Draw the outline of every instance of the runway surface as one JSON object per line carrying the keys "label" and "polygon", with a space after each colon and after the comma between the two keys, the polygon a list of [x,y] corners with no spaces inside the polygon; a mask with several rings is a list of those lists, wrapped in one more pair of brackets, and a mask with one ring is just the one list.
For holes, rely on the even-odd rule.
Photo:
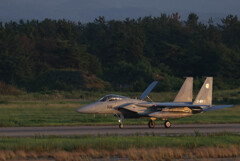
{"label": "runway surface", "polygon": [[208,133],[229,132],[240,133],[240,124],[190,124],[188,125],[172,125],[172,127],[167,129],[163,125],[159,125],[152,129],[153,128],[149,129],[147,125],[125,125],[123,129],[119,129],[117,125],[115,126],[65,126],[43,127],[6,127],[0,128],[0,136],[23,137],[41,135],[51,135],[64,136],[87,135],[104,135],[109,134],[128,135],[132,135],[137,133],[140,134],[145,134],[147,133],[151,135],[153,133],[158,135],[179,134],[193,134],[197,132],[204,133]]}

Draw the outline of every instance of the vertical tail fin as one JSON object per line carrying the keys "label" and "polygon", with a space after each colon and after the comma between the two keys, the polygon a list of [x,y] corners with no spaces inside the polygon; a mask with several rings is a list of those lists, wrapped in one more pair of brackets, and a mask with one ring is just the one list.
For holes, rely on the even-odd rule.
{"label": "vertical tail fin", "polygon": [[202,105],[212,105],[212,93],[213,81],[213,77],[207,77],[198,94],[193,104]]}
{"label": "vertical tail fin", "polygon": [[186,79],[183,84],[180,90],[175,98],[173,102],[192,102],[193,94],[193,77],[186,77]]}

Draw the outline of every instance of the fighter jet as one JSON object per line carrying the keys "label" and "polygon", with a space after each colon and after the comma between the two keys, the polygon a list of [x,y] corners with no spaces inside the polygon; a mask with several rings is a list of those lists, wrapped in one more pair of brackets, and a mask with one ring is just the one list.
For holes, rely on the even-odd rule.
{"label": "fighter jet", "polygon": [[[119,128],[123,128],[123,122],[125,118],[149,118],[148,124],[149,128],[155,128],[155,120],[158,119],[165,120],[164,125],[167,129],[171,127],[171,123],[168,119],[173,119],[187,117],[200,113],[229,107],[233,105],[218,105],[216,106],[212,105],[212,97],[213,77],[207,77],[198,94],[193,103],[192,101],[193,95],[193,77],[187,77],[180,90],[175,98],[173,102],[153,102],[148,95],[157,84],[157,81],[152,82],[139,98],[140,99],[133,99],[128,97],[112,94],[107,95],[95,102],[77,109],[76,111],[80,113],[87,114],[112,114],[118,118],[119,124]],[[145,101],[146,97],[151,101]]]}

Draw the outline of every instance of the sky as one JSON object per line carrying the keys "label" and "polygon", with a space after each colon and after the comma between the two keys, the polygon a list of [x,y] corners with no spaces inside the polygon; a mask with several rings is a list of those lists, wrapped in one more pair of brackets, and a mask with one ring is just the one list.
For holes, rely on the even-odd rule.
{"label": "sky", "polygon": [[240,0],[0,0],[0,21],[6,22],[7,21],[19,21],[20,19],[27,20],[35,19],[42,20],[46,18],[57,19],[65,19],[75,21],[79,21],[83,23],[90,22],[94,21],[94,19],[100,16],[104,16],[107,20],[114,19],[118,20],[122,20],[128,17],[131,18],[135,18],[147,16],[159,16],[163,13],[170,14],[178,12],[180,15],[182,20],[186,20],[189,13],[196,13],[199,17],[200,21],[207,21],[211,16],[214,21],[219,21],[223,18],[230,14],[236,15],[240,18]]}

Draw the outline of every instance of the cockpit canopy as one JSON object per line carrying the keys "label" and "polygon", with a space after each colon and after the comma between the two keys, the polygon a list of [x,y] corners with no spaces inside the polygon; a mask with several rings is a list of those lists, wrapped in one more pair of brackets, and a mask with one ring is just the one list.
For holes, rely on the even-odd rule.
{"label": "cockpit canopy", "polygon": [[111,101],[122,100],[123,98],[127,98],[123,96],[110,94],[111,95],[107,95],[103,97],[98,101],[102,102],[107,101]]}

